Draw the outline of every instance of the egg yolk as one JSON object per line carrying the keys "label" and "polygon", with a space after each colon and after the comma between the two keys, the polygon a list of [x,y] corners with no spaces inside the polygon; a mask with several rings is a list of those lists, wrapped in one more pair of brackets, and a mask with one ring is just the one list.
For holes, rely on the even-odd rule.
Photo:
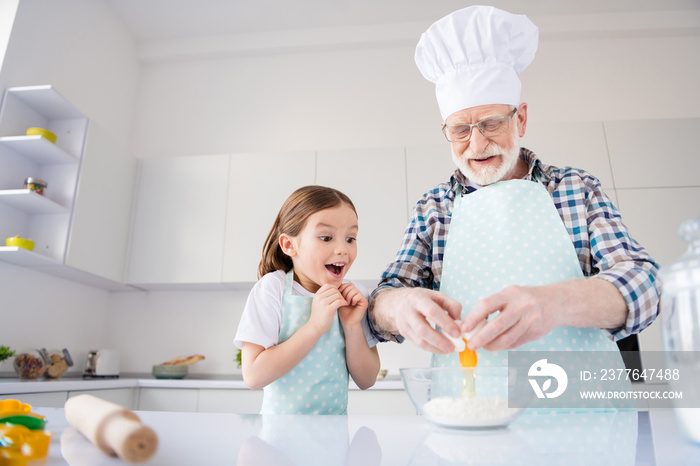
{"label": "egg yolk", "polygon": [[[465,349],[461,352],[459,354],[460,365],[463,367],[477,367],[477,356],[476,352],[471,350],[465,346]],[[467,340],[463,338],[466,346]]]}

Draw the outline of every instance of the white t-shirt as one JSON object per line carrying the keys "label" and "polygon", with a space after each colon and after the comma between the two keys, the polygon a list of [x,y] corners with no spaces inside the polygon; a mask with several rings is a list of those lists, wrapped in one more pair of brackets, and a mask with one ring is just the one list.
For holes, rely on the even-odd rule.
{"label": "white t-shirt", "polygon": [[[240,321],[234,341],[236,347],[241,348],[243,342],[250,342],[268,348],[278,343],[281,324],[282,303],[284,290],[286,282],[286,272],[279,270],[265,275],[255,284],[250,293]],[[362,323],[365,336],[370,347],[374,347],[379,341],[371,331],[365,314]],[[305,289],[297,282],[293,280],[292,295],[310,297],[315,295]],[[363,295],[368,299],[368,292],[362,285],[352,282]]]}

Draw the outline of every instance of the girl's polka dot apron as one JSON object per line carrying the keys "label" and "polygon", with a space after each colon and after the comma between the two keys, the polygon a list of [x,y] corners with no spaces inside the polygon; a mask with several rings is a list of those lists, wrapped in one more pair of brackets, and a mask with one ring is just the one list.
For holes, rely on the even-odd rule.
{"label": "girl's polka dot apron", "polygon": [[[345,338],[336,313],[331,329],[324,334],[313,348],[296,367],[283,376],[265,387],[261,414],[345,414],[347,409],[348,376],[345,355]],[[293,269],[287,273],[283,299],[282,318],[279,339],[279,344],[285,341],[307,322],[311,314],[312,297],[296,296],[292,295]]]}

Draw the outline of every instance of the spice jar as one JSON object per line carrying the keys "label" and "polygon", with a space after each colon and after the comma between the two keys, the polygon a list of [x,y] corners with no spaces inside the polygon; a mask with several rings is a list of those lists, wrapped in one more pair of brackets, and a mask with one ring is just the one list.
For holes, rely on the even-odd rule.
{"label": "spice jar", "polygon": [[673,376],[669,382],[671,389],[683,392],[683,400],[674,400],[675,413],[682,430],[688,438],[696,442],[700,442],[700,408],[700,397],[700,393],[697,388],[700,384],[700,217],[683,223],[679,230],[680,235],[689,243],[688,251],[676,262],[662,268],[660,272],[662,283],[661,308],[664,342],[667,366],[677,377]]}
{"label": "spice jar", "polygon": [[45,181],[35,178],[30,177],[25,180],[24,185],[24,189],[28,189],[38,194],[42,195],[44,194],[44,190],[47,186],[47,183]]}

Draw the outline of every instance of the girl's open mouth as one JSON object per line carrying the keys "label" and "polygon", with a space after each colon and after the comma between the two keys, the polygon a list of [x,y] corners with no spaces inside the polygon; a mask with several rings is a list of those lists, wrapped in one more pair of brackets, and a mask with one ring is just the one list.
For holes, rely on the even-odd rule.
{"label": "girl's open mouth", "polygon": [[333,264],[328,264],[325,266],[333,276],[337,277],[341,277],[344,269],[345,265],[344,263],[335,263]]}

